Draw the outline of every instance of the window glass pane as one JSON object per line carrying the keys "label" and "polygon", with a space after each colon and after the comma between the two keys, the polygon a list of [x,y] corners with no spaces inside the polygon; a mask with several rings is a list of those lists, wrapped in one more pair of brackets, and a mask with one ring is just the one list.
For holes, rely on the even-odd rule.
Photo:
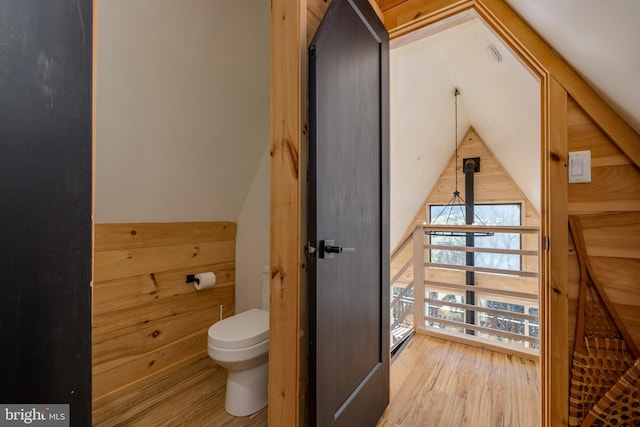
{"label": "window glass pane", "polygon": [[[438,303],[429,301],[426,305],[426,309],[425,312],[427,316],[462,323],[464,323],[465,310],[460,308],[452,306],[446,303],[453,303],[464,304],[464,294],[453,291],[449,292],[445,292],[429,291],[426,296],[428,299],[440,301],[443,303]],[[428,320],[427,325],[453,331],[463,332],[463,329],[449,324],[444,324]]]}
{"label": "window glass pane", "polygon": [[[475,211],[476,217],[474,221],[475,225],[496,225],[517,226],[521,224],[521,204],[492,204],[490,205],[475,205]],[[474,264],[480,267],[513,270],[521,270],[521,256],[509,254],[474,253]],[[521,249],[521,236],[517,233],[495,233],[491,236],[474,236],[474,246],[485,248]],[[464,225],[464,206],[457,206],[429,205],[429,213],[432,224],[445,224]],[[462,251],[432,249],[430,253],[431,262],[445,264],[466,265],[466,253]],[[466,236],[430,236],[432,245],[456,246],[466,246]]]}

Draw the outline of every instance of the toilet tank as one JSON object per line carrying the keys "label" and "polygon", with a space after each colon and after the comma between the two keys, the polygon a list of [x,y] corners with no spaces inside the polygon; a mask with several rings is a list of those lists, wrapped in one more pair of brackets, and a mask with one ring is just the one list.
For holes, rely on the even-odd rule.
{"label": "toilet tank", "polygon": [[260,307],[264,310],[269,311],[270,301],[269,297],[270,293],[269,294],[270,282],[270,265],[264,265],[262,273],[262,307]]}

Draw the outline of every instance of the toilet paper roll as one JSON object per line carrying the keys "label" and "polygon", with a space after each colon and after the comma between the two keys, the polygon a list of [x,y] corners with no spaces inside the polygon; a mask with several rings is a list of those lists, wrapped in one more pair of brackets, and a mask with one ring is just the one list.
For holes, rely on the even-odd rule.
{"label": "toilet paper roll", "polygon": [[212,272],[204,272],[206,273],[196,274],[195,277],[196,281],[193,282],[194,288],[197,290],[199,290],[211,288],[215,285],[216,281],[216,275]]}

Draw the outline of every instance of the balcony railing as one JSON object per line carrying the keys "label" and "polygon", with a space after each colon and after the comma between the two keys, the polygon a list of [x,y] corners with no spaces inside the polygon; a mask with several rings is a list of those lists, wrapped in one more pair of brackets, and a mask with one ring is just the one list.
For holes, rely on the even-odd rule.
{"label": "balcony railing", "polygon": [[[414,231],[391,256],[391,297],[392,347],[399,344],[406,335],[414,330],[476,345],[516,353],[526,357],[536,358],[539,352],[539,228],[526,226],[448,226],[429,225],[416,227]],[[499,234],[517,235],[520,249],[496,247],[495,243],[488,247],[469,246],[453,244],[431,243],[431,231],[461,234],[479,232]],[[497,258],[493,265],[468,265],[476,262],[442,262],[431,250],[454,254],[459,253],[490,254],[488,260],[505,255],[510,256],[511,266]],[[461,259],[452,255],[449,259]]]}
{"label": "balcony railing", "polygon": [[414,264],[412,252],[406,250],[411,247],[411,239],[406,239],[403,243],[391,256],[391,269],[393,276],[391,280],[391,351],[393,352],[414,330],[414,325],[413,304],[414,300],[413,291],[413,266]]}

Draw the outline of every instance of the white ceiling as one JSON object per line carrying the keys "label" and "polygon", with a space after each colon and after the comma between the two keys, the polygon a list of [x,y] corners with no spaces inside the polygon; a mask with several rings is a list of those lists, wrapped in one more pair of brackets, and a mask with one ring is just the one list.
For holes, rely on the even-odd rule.
{"label": "white ceiling", "polygon": [[[454,143],[456,130],[455,122],[454,89],[459,87],[457,141],[461,141],[469,126],[473,126],[496,157],[539,211],[540,204],[540,82],[528,69],[472,11],[451,20],[438,24],[438,28],[428,28],[393,41],[390,60],[391,120],[391,244],[395,245],[445,168],[455,149]],[[490,44],[499,51],[503,61],[498,63],[488,50]]]}
{"label": "white ceiling", "polygon": [[505,0],[508,4],[596,90],[627,122],[636,132],[640,133],[640,1],[636,0]]}
{"label": "white ceiling", "polygon": [[[453,90],[460,87],[458,135],[459,140],[469,126],[473,126],[534,205],[539,209],[540,203],[539,147],[540,129],[539,85],[537,80],[488,27],[472,12],[467,12],[391,42],[391,242],[394,246],[437,180],[454,151]],[[636,132],[640,131],[640,1],[636,0],[504,0],[606,100]],[[500,51],[503,61],[499,64],[492,60],[487,48],[491,43]]]}

